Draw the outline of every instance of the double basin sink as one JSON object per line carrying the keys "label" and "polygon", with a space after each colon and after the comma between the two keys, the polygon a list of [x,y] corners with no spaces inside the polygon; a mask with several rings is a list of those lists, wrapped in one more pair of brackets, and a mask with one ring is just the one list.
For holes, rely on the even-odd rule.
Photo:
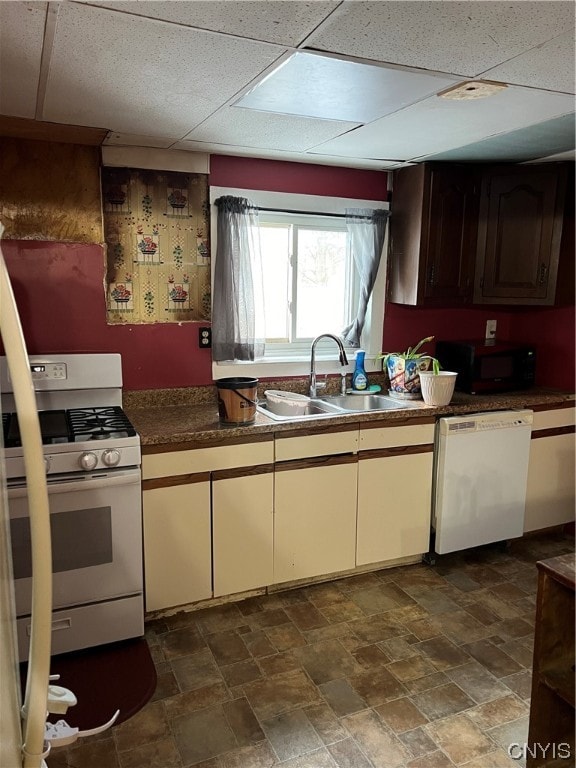
{"label": "double basin sink", "polygon": [[351,413],[359,413],[418,408],[419,404],[415,402],[399,400],[385,395],[375,394],[365,395],[339,395],[312,398],[307,405],[304,412],[298,415],[282,415],[274,413],[268,408],[266,402],[258,403],[257,410],[272,419],[278,421],[296,421],[314,419]]}

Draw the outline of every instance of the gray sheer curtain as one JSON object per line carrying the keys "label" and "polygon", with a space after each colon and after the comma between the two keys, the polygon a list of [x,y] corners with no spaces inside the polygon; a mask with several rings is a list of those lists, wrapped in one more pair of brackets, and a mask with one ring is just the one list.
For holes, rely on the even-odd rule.
{"label": "gray sheer curtain", "polygon": [[360,278],[360,293],[359,304],[356,318],[343,330],[342,335],[344,342],[353,346],[360,346],[360,338],[364,326],[368,302],[374,286],[382,254],[389,211],[382,209],[346,209],[346,222],[348,233],[350,237],[353,260]]}
{"label": "gray sheer curtain", "polygon": [[212,352],[214,361],[251,361],[264,355],[263,319],[264,315],[264,299],[257,210],[247,199],[228,196],[223,196],[214,201],[218,210],[217,227],[217,245],[215,261],[212,312]]}

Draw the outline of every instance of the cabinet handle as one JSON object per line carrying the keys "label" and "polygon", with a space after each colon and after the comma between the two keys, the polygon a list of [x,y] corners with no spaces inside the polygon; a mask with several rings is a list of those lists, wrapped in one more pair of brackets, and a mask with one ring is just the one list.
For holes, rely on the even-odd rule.
{"label": "cabinet handle", "polygon": [[433,285],[434,281],[435,271],[435,266],[433,263],[430,267],[428,281],[429,285]]}
{"label": "cabinet handle", "polygon": [[543,262],[540,266],[539,273],[539,279],[538,281],[540,285],[542,285],[546,283],[548,278],[549,266],[544,263]]}

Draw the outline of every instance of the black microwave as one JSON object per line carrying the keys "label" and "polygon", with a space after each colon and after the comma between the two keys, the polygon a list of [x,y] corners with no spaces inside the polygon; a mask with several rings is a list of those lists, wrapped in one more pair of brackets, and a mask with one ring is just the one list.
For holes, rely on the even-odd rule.
{"label": "black microwave", "polygon": [[482,340],[481,341],[438,341],[436,345],[436,356],[442,369],[457,372],[456,388],[461,391],[473,394],[492,393],[525,389],[534,384],[536,355],[534,346],[512,343],[500,343]]}

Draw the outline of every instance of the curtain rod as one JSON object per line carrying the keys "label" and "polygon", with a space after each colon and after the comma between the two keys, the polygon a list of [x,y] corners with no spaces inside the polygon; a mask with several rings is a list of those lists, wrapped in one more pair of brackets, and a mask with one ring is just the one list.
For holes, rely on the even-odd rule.
{"label": "curtain rod", "polygon": [[314,216],[331,217],[340,218],[346,218],[346,214],[327,213],[297,210],[290,209],[274,208],[255,206],[258,211],[265,212],[275,212],[282,213],[303,215]]}
{"label": "curtain rod", "polygon": [[[300,210],[254,206],[258,211],[267,212],[274,212],[292,214],[311,216],[315,216],[339,218],[347,218],[347,214],[342,214],[323,212],[306,211]],[[371,219],[371,216],[360,216],[358,215],[354,218],[362,218]],[[390,213],[388,209],[377,209],[379,210],[383,210]]]}

